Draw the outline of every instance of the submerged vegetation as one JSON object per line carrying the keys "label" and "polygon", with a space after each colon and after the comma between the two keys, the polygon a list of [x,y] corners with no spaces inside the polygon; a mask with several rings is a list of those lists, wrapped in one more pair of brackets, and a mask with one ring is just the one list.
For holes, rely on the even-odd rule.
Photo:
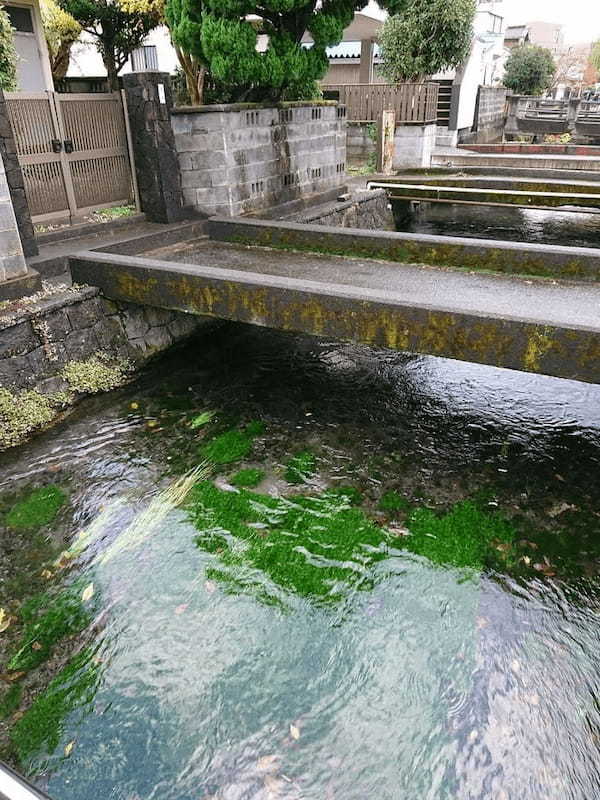
{"label": "submerged vegetation", "polygon": [[316,459],[312,452],[305,450],[292,457],[287,463],[287,468],[285,474],[287,482],[293,484],[300,484],[304,483],[315,474],[317,470]]}
{"label": "submerged vegetation", "polygon": [[62,374],[72,390],[81,393],[97,393],[114,389],[124,383],[130,370],[130,363],[124,359],[111,359],[101,354],[97,354],[85,360],[68,362]]}
{"label": "submerged vegetation", "polygon": [[60,509],[66,501],[66,495],[59,487],[51,485],[36,489],[12,506],[6,517],[6,522],[8,526],[15,529],[32,528],[38,528],[52,522]]}
{"label": "submerged vegetation", "polygon": [[35,390],[26,390],[14,393],[4,388],[0,388],[0,450],[11,447],[23,441],[31,432],[48,425],[56,418],[60,410],[68,400],[63,392],[55,395],[43,395]]}
{"label": "submerged vegetation", "polygon": [[234,463],[243,459],[250,454],[255,438],[265,432],[262,422],[252,421],[242,430],[234,429],[228,430],[216,436],[202,447],[202,454],[204,458],[216,465],[225,465]]}

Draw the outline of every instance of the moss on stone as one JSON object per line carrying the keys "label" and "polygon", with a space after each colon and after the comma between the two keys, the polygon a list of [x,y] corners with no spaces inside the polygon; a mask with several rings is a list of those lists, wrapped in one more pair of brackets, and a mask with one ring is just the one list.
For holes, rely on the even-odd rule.
{"label": "moss on stone", "polygon": [[53,752],[59,744],[63,728],[63,721],[69,713],[90,703],[93,699],[99,682],[100,672],[98,665],[94,662],[93,651],[86,649],[77,655],[51,682],[43,693],[36,698],[31,706],[13,727],[10,733],[11,741],[20,761],[24,766],[44,745],[49,753]]}
{"label": "moss on stone", "polygon": [[53,597],[47,593],[38,594],[22,605],[19,613],[24,627],[20,641],[8,664],[9,670],[31,670],[48,659],[56,645],[67,636],[80,632],[88,626],[91,620],[91,614],[83,605],[78,590],[74,587]]}
{"label": "moss on stone", "polygon": [[130,363],[124,359],[112,359],[104,354],[99,353],[85,360],[77,361],[72,361],[66,364],[61,374],[72,390],[81,393],[97,393],[114,389],[124,383],[130,370]]}
{"label": "moss on stone", "polygon": [[0,719],[5,719],[18,710],[21,703],[22,695],[22,684],[14,684],[0,695]]}
{"label": "moss on stone", "polygon": [[264,425],[259,421],[253,421],[242,430],[232,429],[218,435],[202,447],[202,453],[205,458],[214,464],[221,465],[234,463],[248,456],[252,448],[254,438],[264,432]]}
{"label": "moss on stone", "polygon": [[34,390],[29,390],[13,393],[6,389],[0,387],[0,449],[11,447],[21,442],[29,433],[50,423],[55,417],[57,413],[57,403],[53,402],[52,398],[41,394]]}
{"label": "moss on stone", "polygon": [[6,522],[9,527],[16,529],[37,529],[52,522],[59,510],[64,504],[66,500],[66,495],[59,487],[52,485],[33,490],[28,495],[12,506],[6,517]]}
{"label": "moss on stone", "polygon": [[265,475],[265,471],[255,468],[249,468],[240,470],[232,477],[231,484],[240,488],[252,488],[256,486],[264,480]]}
{"label": "moss on stone", "polygon": [[385,511],[389,512],[408,511],[410,508],[410,504],[408,500],[397,492],[393,490],[389,490],[382,495],[378,504],[379,509]]}
{"label": "moss on stone", "polygon": [[311,451],[306,450],[297,454],[288,460],[286,467],[285,476],[286,480],[292,484],[301,484],[305,482],[316,473],[317,469],[316,462],[316,458]]}

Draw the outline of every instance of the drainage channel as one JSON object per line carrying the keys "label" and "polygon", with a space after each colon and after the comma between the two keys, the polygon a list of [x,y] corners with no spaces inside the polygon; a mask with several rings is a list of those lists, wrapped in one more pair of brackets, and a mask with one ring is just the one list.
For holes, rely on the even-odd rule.
{"label": "drainage channel", "polygon": [[0,800],[51,800],[49,796],[34,787],[10,768],[6,765],[0,762]]}

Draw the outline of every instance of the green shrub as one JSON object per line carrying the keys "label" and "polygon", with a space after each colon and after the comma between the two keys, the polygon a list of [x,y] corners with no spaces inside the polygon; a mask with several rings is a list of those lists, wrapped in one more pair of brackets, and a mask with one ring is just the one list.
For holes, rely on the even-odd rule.
{"label": "green shrub", "polygon": [[0,7],[0,89],[7,91],[16,91],[17,87],[17,56],[14,43],[13,31],[7,13],[1,5]]}

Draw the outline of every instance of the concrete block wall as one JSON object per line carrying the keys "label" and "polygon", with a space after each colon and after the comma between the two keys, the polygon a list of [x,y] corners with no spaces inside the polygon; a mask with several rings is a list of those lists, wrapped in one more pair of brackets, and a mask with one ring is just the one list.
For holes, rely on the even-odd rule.
{"label": "concrete block wall", "polygon": [[506,101],[509,91],[503,87],[479,86],[478,97],[473,130],[460,132],[459,143],[488,143],[501,141],[503,137],[505,122]]}
{"label": "concrete block wall", "polygon": [[331,189],[344,183],[346,162],[346,121],[345,108],[334,103],[283,103],[273,107],[264,107],[252,104],[233,104],[174,109],[171,118],[179,162],[184,205],[205,213],[232,216],[267,208]]}
{"label": "concrete block wall", "polygon": [[393,168],[397,170],[408,168],[428,168],[431,164],[431,160],[436,141],[437,127],[435,123],[426,125],[399,125],[396,129],[394,141],[394,151]]}
{"label": "concrete block wall", "polygon": [[376,153],[376,143],[369,134],[369,126],[374,123],[362,123],[353,121],[348,123],[347,128],[347,156],[349,160],[366,160],[371,153]]}
{"label": "concrete block wall", "polygon": [[26,274],[27,270],[8,183],[3,159],[0,155],[0,283]]}

